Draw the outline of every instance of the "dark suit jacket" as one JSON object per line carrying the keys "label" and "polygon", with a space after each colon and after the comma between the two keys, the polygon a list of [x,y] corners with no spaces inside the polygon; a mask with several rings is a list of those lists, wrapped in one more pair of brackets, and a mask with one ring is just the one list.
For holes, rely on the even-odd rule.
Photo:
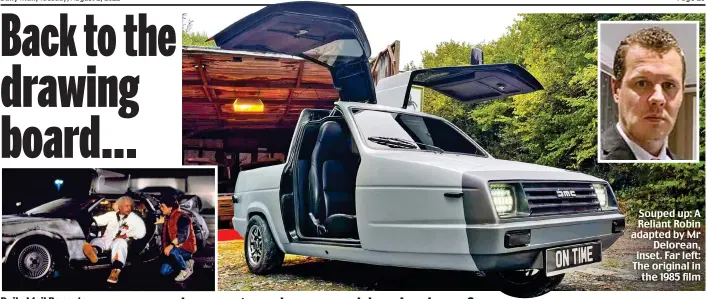
{"label": "dark suit jacket", "polygon": [[[633,153],[627,143],[623,139],[615,125],[613,125],[602,133],[601,138],[601,156],[602,160],[637,160],[636,156]],[[674,160],[676,159],[669,149],[666,148],[666,153],[670,158]]]}

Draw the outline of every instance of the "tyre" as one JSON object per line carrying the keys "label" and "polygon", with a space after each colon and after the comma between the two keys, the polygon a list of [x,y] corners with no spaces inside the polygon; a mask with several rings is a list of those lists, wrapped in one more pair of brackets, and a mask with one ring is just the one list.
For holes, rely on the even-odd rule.
{"label": "tyre", "polygon": [[267,274],[281,266],[284,259],[284,254],[277,245],[266,221],[261,215],[255,215],[249,220],[245,237],[244,246],[245,258],[250,272],[260,275]]}
{"label": "tyre", "polygon": [[14,276],[25,282],[32,283],[37,283],[48,279],[53,275],[57,262],[48,245],[40,243],[27,243],[16,249],[15,253],[13,253],[7,265],[16,276]]}
{"label": "tyre", "polygon": [[551,291],[558,286],[564,277],[564,274],[548,277],[544,269],[540,270],[525,270],[488,273],[490,278],[496,287],[501,290],[504,294],[514,297],[521,298],[530,298],[543,295]]}

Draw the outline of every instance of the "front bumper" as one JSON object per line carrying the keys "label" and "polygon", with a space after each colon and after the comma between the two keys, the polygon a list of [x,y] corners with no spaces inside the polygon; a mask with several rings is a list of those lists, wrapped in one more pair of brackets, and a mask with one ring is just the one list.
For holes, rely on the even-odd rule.
{"label": "front bumper", "polygon": [[[487,225],[475,225],[467,226],[470,253],[478,269],[484,271],[497,271],[521,269],[544,269],[544,250],[550,248],[573,244],[577,244],[598,241],[602,242],[602,250],[609,248],[624,232],[613,232],[617,229],[615,222],[620,222],[624,220],[623,216],[617,213],[609,214],[538,220],[530,218],[524,221]],[[530,231],[530,242],[524,246],[506,248],[507,244],[506,236],[508,232],[525,231]]]}

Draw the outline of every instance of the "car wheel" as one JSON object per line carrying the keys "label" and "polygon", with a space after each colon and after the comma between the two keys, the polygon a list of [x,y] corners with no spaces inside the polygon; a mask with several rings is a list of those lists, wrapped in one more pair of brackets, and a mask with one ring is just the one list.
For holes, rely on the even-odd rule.
{"label": "car wheel", "polygon": [[10,261],[16,274],[25,281],[36,282],[44,280],[50,277],[54,271],[56,263],[52,254],[48,247],[42,244],[36,243],[31,243],[21,248],[15,256],[14,260]]}
{"label": "car wheel", "polygon": [[547,277],[545,270],[530,269],[528,270],[509,271],[501,272],[489,273],[490,278],[496,287],[500,288],[501,292],[512,297],[523,298],[528,298],[540,296],[549,292],[559,285],[565,275],[563,274]]}
{"label": "car wheel", "polygon": [[277,245],[266,221],[259,215],[252,216],[248,223],[244,244],[245,250],[244,249],[246,262],[250,271],[255,274],[267,274],[271,272],[275,269],[281,266],[284,259],[284,254]]}

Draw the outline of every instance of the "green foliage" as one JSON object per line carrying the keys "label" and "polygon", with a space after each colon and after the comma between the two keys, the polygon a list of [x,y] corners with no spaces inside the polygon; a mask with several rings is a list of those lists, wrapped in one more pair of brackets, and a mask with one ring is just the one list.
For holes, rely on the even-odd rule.
{"label": "green foliage", "polygon": [[621,207],[629,219],[634,219],[637,215],[638,210],[694,210],[698,209],[704,211],[705,203],[705,181],[704,162],[696,165],[683,164],[679,165],[653,164],[623,165],[614,167],[608,174],[608,179],[612,186],[622,186],[623,188],[617,191],[617,196],[620,200]]}
{"label": "green foliage", "polygon": [[[690,164],[597,164],[597,157],[597,42],[597,20],[696,20],[700,22],[700,61],[704,62],[704,14],[524,14],[498,40],[476,45],[454,41],[440,42],[434,51],[425,51],[422,55],[422,67],[426,68],[446,66],[467,65],[472,47],[481,47],[484,51],[485,63],[515,63],[524,67],[538,79],[544,87],[542,91],[479,104],[465,105],[430,90],[425,90],[423,111],[449,119],[475,139],[497,158],[516,160],[581,171],[603,178],[610,182],[620,200],[621,207],[629,217],[634,217],[639,209],[664,210],[677,209],[692,210],[705,208],[705,178],[704,163]],[[700,144],[704,145],[704,100],[700,100]],[[700,99],[704,99],[704,63],[700,63]],[[700,147],[701,156],[704,161],[704,146]]]}
{"label": "green foliage", "polygon": [[420,67],[414,64],[414,61],[410,61],[410,62],[404,65],[403,67],[403,71],[410,71],[420,69]]}
{"label": "green foliage", "polygon": [[207,46],[216,47],[214,40],[208,41],[209,37],[204,32],[200,33],[190,33],[182,31],[182,46]]}
{"label": "green foliage", "polygon": [[216,46],[214,41],[207,41],[210,37],[204,32],[192,32],[191,29],[193,24],[193,20],[189,19],[187,14],[183,12],[182,17],[182,46],[210,46],[214,47]]}

